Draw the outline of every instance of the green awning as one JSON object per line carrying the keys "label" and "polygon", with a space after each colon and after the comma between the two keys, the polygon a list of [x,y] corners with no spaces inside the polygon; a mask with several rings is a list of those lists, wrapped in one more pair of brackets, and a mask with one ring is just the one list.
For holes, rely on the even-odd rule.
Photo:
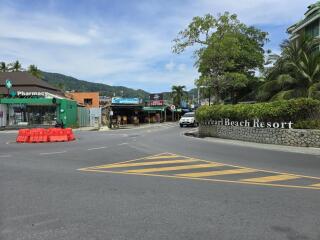
{"label": "green awning", "polygon": [[164,110],[168,107],[164,106],[150,106],[148,107],[143,107],[143,111],[149,112],[164,111],[166,111]]}
{"label": "green awning", "polygon": [[44,105],[53,105],[52,99],[40,98],[2,98],[1,100],[0,98],[0,103],[3,104],[22,104],[37,105],[35,104]]}

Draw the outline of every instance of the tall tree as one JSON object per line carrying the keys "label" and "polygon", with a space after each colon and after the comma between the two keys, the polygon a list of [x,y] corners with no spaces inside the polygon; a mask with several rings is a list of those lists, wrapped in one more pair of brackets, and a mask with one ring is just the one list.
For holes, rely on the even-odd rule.
{"label": "tall tree", "polygon": [[10,68],[10,70],[15,72],[18,71],[22,71],[23,70],[21,65],[19,61],[17,60],[14,62],[9,64],[10,66],[9,70]]}
{"label": "tall tree", "polygon": [[256,70],[263,67],[264,59],[264,44],[267,40],[267,33],[260,30],[254,27],[247,26],[239,21],[237,15],[226,12],[222,15],[220,15],[216,18],[209,14],[202,17],[195,17],[185,30],[181,31],[178,36],[174,41],[173,52],[178,54],[183,52],[187,48],[194,45],[199,46],[194,52],[196,59],[195,65],[198,69],[201,78],[209,79],[207,86],[211,88],[217,102],[224,96],[229,95],[235,103],[239,96],[234,92],[247,86],[248,79],[253,77]]}
{"label": "tall tree", "polygon": [[282,51],[280,56],[274,55],[271,56],[272,67],[268,68],[265,73],[266,77],[266,82],[259,88],[258,97],[261,101],[289,99],[300,97],[306,97],[320,99],[320,53],[318,49],[319,45],[319,39],[302,38],[297,41],[289,41],[287,40],[281,45]]}
{"label": "tall tree", "polygon": [[5,62],[0,62],[0,71],[3,72],[7,72],[8,71],[8,67]]}
{"label": "tall tree", "polygon": [[185,90],[186,87],[184,86],[179,85],[177,86],[173,85],[175,86],[172,86],[172,90],[171,95],[173,100],[173,104],[177,106],[180,106],[181,102],[185,97],[186,99],[187,93]]}
{"label": "tall tree", "polygon": [[31,64],[28,68],[28,72],[32,74],[34,76],[38,78],[42,78],[42,76],[41,72],[37,67],[37,66],[32,64],[32,66]]}

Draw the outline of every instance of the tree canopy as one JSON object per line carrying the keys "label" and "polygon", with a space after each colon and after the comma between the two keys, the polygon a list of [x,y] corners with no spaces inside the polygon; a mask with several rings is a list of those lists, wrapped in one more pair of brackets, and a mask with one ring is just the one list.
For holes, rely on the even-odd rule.
{"label": "tree canopy", "polygon": [[217,102],[224,98],[231,98],[232,103],[236,103],[239,98],[241,98],[240,93],[243,88],[247,88],[250,84],[250,81],[254,80],[255,71],[263,68],[264,62],[264,45],[267,40],[267,33],[260,30],[254,27],[245,25],[239,21],[236,14],[231,14],[227,12],[216,17],[208,14],[203,17],[194,17],[192,21],[187,28],[180,32],[174,41],[173,52],[179,54],[183,52],[189,47],[193,46],[197,49],[193,52],[196,59],[195,65],[201,77],[196,81],[196,84],[205,83],[212,91]]}

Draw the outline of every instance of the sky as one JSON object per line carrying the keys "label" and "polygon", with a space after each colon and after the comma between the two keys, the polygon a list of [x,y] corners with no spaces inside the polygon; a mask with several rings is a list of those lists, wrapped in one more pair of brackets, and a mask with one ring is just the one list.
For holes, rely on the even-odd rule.
{"label": "sky", "polygon": [[11,62],[19,60],[25,68],[31,64],[36,64],[40,70],[60,73],[83,80],[118,86],[122,86],[154,92],[169,91],[172,85],[184,85],[189,89],[194,88],[194,80],[199,76],[193,65],[195,60],[190,49],[183,53],[178,55],[172,53],[173,39],[177,37],[178,32],[184,29],[191,21],[194,16],[202,16],[208,13],[214,15],[228,11],[232,13],[236,13],[241,21],[248,25],[252,25],[268,32],[270,41],[265,48],[278,53],[280,43],[287,38],[286,29],[291,25],[303,18],[308,6],[317,0],[156,0],[14,0],[0,0],[0,61]]}

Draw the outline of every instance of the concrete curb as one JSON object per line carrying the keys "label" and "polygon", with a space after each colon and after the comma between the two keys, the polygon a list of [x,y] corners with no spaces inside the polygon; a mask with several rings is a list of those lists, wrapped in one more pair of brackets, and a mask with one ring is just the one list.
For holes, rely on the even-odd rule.
{"label": "concrete curb", "polygon": [[187,131],[182,134],[187,137],[192,137],[201,141],[212,142],[210,143],[226,144],[239,146],[255,148],[264,149],[269,150],[286,152],[295,153],[314,155],[319,155],[320,157],[320,148],[306,147],[302,147],[286,146],[282,145],[268,144],[249,142],[237,140],[224,139],[220,138],[208,137],[201,138],[197,136],[198,130],[195,130],[191,131]]}

